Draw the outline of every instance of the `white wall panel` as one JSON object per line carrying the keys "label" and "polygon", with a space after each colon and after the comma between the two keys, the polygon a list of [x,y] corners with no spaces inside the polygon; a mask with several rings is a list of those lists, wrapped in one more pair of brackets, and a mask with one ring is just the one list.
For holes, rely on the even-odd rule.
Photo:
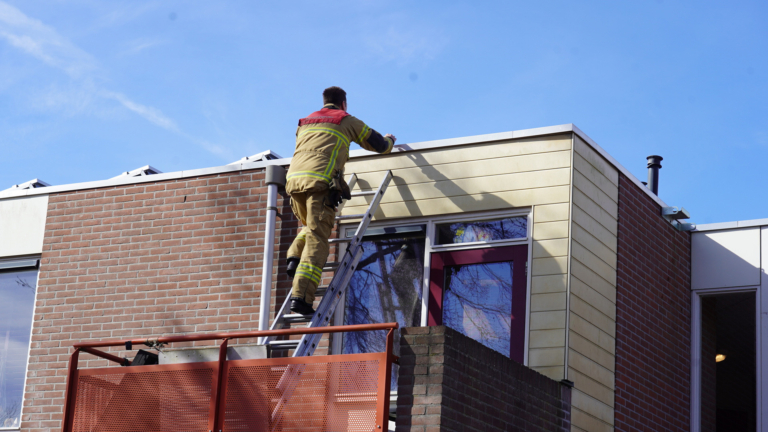
{"label": "white wall panel", "polygon": [[692,233],[692,289],[722,288],[744,286],[752,286],[760,284],[760,228],[756,228],[731,230]]}
{"label": "white wall panel", "polygon": [[4,200],[0,200],[0,257],[34,254],[42,253],[43,240],[48,204],[48,195],[38,195]]}

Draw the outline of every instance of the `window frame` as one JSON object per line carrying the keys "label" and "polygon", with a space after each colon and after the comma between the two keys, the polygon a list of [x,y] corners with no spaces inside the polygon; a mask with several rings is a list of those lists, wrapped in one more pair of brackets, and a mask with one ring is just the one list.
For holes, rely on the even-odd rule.
{"label": "window frame", "polygon": [[[446,290],[445,281],[442,275],[445,267],[466,264],[502,263],[510,261],[516,262],[527,260],[527,245],[511,245],[513,246],[493,247],[482,249],[467,249],[438,252],[433,257],[430,275],[435,280],[443,283],[430,283],[429,311],[428,322],[432,325],[444,325],[445,295]],[[522,362],[525,356],[524,342],[525,338],[525,324],[527,316],[527,306],[524,300],[527,296],[527,286],[525,292],[520,293],[520,278],[527,281],[527,274],[520,276],[518,272],[513,270],[512,285],[512,301],[510,313],[514,318],[522,315],[523,319],[512,319],[510,330],[510,353],[502,353],[518,362]],[[515,341],[523,343],[518,345]]]}
{"label": "window frame", "polygon": [[[430,294],[430,280],[431,258],[432,253],[522,245],[527,245],[526,277],[525,322],[523,353],[524,365],[528,365],[530,321],[531,273],[528,269],[532,260],[533,246],[533,206],[520,208],[490,211],[458,213],[437,216],[402,218],[383,221],[372,221],[368,228],[380,228],[397,226],[420,225],[426,225],[426,231],[424,265],[422,277],[422,296],[421,327],[428,327],[428,313]],[[509,217],[526,217],[526,237],[522,238],[441,245],[436,244],[436,225],[453,222],[472,222],[499,219]],[[333,325],[343,325],[344,307],[337,309],[334,314]],[[358,226],[355,222],[339,224],[339,237],[346,237],[346,230]],[[331,345],[331,353],[341,353],[341,338],[333,338]],[[340,255],[346,251],[346,247],[339,250]],[[339,300],[345,305],[345,295]]]}
{"label": "window frame", "polygon": [[[21,405],[19,415],[23,416],[23,410],[27,394],[26,388],[30,363],[35,316],[39,291],[39,285],[41,262],[41,255],[24,255],[26,256],[4,257],[0,258],[0,272],[27,271],[33,269],[37,270],[37,277],[35,283],[35,292],[32,311],[32,319],[30,323],[30,339],[28,349],[26,356],[26,362],[24,370],[24,378],[22,388],[22,392]],[[21,431],[21,421],[18,427],[6,427],[0,426],[0,431]]]}

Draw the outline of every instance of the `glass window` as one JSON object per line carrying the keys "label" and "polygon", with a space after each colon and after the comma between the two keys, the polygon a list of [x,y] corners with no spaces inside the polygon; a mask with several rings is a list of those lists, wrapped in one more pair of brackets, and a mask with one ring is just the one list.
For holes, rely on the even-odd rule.
{"label": "glass window", "polygon": [[[401,327],[421,326],[422,286],[424,267],[425,227],[420,227],[416,230],[392,230],[388,235],[382,230],[383,235],[365,238],[362,244],[364,251],[357,269],[351,279],[346,295],[344,325],[392,322],[398,322]],[[384,352],[386,332],[378,332],[352,332],[342,334],[343,353]],[[393,372],[393,383],[397,383],[397,368]]]}
{"label": "glass window", "polygon": [[0,272],[0,428],[10,428],[19,426],[26,366],[29,349],[37,276],[37,269],[20,271],[8,271]]}
{"label": "glass window", "polygon": [[509,355],[511,344],[513,262],[504,262],[449,266],[444,267],[445,281],[443,299],[443,324],[505,355]]}
{"label": "glass window", "polygon": [[523,238],[527,238],[527,217],[521,216],[480,221],[445,223],[436,225],[436,244],[452,244],[478,242],[484,242]]}
{"label": "glass window", "polygon": [[527,244],[507,246],[454,250],[431,253],[427,324],[431,326],[445,325],[521,363],[524,359],[527,282],[526,270],[528,251]]}

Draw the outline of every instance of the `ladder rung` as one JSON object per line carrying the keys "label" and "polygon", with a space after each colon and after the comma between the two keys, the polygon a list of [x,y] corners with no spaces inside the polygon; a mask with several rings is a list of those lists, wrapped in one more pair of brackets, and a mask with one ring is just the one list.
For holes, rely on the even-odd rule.
{"label": "ladder rung", "polygon": [[334,219],[339,220],[360,219],[364,218],[367,215],[365,214],[354,214],[352,215],[346,215],[338,216]]}
{"label": "ladder rung", "polygon": [[317,297],[320,297],[324,295],[327,291],[327,288],[323,287],[323,288],[318,287],[315,293],[316,298]]}
{"label": "ladder rung", "polygon": [[338,268],[340,264],[337,262],[327,262],[323,269],[324,272],[328,271],[332,271]]}
{"label": "ladder rung", "polygon": [[363,191],[361,192],[357,192],[351,193],[351,197],[366,196],[374,195],[378,192],[376,191]]}
{"label": "ladder rung", "polygon": [[333,244],[334,243],[339,243],[350,242],[354,239],[350,238],[338,238],[334,239],[330,239],[329,242],[329,243]]}
{"label": "ladder rung", "polygon": [[299,346],[300,340],[276,340],[267,342],[267,346],[268,346],[273,350],[285,350],[294,349]]}
{"label": "ladder rung", "polygon": [[284,321],[287,324],[301,323],[305,323],[311,321],[312,315],[292,314],[294,313],[290,314],[283,315]]}

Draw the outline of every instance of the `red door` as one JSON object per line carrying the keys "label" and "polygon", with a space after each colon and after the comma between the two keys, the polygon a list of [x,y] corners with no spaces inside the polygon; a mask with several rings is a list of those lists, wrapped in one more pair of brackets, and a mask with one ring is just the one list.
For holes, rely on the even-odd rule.
{"label": "red door", "polygon": [[514,246],[435,253],[431,254],[430,291],[428,311],[428,325],[446,325],[523,364],[525,331],[527,279],[526,275],[527,245]]}

